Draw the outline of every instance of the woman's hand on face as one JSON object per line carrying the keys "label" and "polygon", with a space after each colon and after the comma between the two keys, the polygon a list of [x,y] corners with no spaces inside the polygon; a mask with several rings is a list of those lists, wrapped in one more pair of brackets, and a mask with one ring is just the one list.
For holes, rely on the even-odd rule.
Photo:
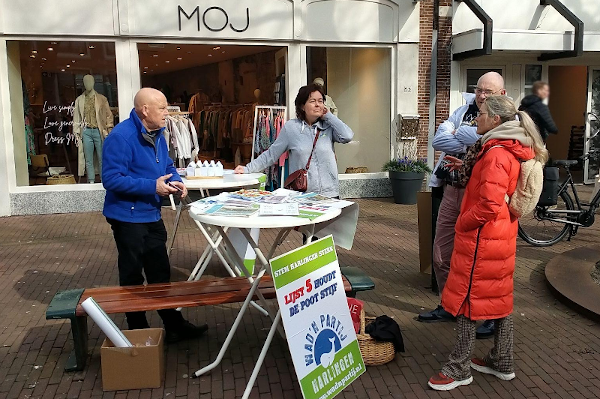
{"label": "woman's hand on face", "polygon": [[244,166],[243,165],[239,165],[234,169],[234,173],[237,174],[244,174],[245,172]]}
{"label": "woman's hand on face", "polygon": [[457,158],[452,156],[446,155],[443,159],[448,162],[446,165],[447,169],[448,168],[452,171],[459,169],[463,164],[463,161]]}
{"label": "woman's hand on face", "polygon": [[329,111],[327,106],[323,105],[323,110],[322,117],[324,117]]}

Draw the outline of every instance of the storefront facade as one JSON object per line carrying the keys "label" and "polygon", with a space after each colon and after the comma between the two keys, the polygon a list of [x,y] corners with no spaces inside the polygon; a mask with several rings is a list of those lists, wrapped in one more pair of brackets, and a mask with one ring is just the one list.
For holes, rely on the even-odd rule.
{"label": "storefront facade", "polygon": [[[381,165],[397,152],[396,134],[398,115],[416,115],[418,106],[419,3],[401,0],[346,1],[338,0],[195,1],[187,0],[172,4],[154,0],[139,2],[120,0],[91,1],[33,0],[25,7],[3,0],[0,21],[0,108],[3,116],[0,135],[0,215],[44,214],[101,210],[105,192],[98,180],[99,166],[95,165],[96,183],[78,144],[77,115],[86,113],[84,76],[93,75],[97,117],[99,129],[127,118],[133,106],[133,96],[142,85],[163,89],[170,102],[188,106],[189,95],[205,90],[212,106],[248,106],[253,103],[252,92],[260,104],[287,104],[288,118],[294,115],[293,103],[298,88],[318,77],[325,79],[327,92],[335,101],[340,117],[356,132],[353,143],[336,148],[342,192],[349,197],[385,195],[388,189],[386,176],[379,172]],[[74,180],[51,184],[37,172],[48,168],[74,175]],[[346,168],[367,167],[369,174],[344,174]],[[276,92],[285,98],[272,94],[276,82],[286,89]],[[99,157],[97,142],[89,153]]]}
{"label": "storefront facade", "polygon": [[[485,46],[483,24],[468,5],[466,1],[454,3],[452,33],[452,49],[453,59],[451,69],[450,109],[455,109],[463,103],[461,92],[472,91],[479,76],[486,71],[495,70],[504,76],[507,93],[519,105],[524,96],[531,94],[531,85],[538,80],[548,82],[551,90],[549,108],[559,130],[558,134],[549,136],[547,147],[553,159],[575,159],[593,149],[597,148],[600,143],[597,139],[587,140],[599,129],[600,100],[600,23],[597,17],[600,12],[600,3],[592,0],[563,0],[556,2],[533,0],[508,0],[500,2],[489,0],[476,1],[493,25],[489,54],[479,54],[463,59],[462,55],[475,51],[480,52]],[[578,180],[591,183],[599,171],[599,156],[594,156],[582,166]]]}

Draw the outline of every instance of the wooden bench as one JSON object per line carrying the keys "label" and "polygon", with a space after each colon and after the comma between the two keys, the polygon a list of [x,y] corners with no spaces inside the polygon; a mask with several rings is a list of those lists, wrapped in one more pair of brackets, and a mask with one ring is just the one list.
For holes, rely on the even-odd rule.
{"label": "wooden bench", "polygon": [[[108,314],[165,309],[171,308],[216,305],[240,302],[245,300],[250,290],[250,285],[247,279],[243,277],[228,277],[226,278],[203,279],[196,281],[188,281],[125,287],[105,287],[86,289],[76,289],[59,292],[54,296],[46,311],[46,319],[70,319],[74,348],[65,366],[65,371],[76,371],[81,370],[85,367],[88,351],[88,344],[87,315],[81,306],[82,301],[92,296],[102,309]],[[370,278],[356,268],[346,277],[342,268],[344,288],[348,296],[355,296],[356,292],[373,289],[375,285]],[[261,280],[258,288],[265,299],[271,299],[276,297],[274,285],[271,276],[265,275]]]}

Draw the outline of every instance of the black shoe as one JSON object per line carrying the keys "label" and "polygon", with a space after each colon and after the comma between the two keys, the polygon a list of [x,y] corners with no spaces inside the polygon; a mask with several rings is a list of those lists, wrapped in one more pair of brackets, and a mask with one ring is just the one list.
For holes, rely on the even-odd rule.
{"label": "black shoe", "polygon": [[456,320],[454,316],[448,312],[444,310],[442,306],[438,304],[438,307],[432,311],[419,314],[417,320],[421,322],[429,323],[436,322],[450,322]]}
{"label": "black shoe", "polygon": [[476,329],[476,339],[483,339],[488,338],[494,336],[495,330],[495,324],[494,320],[485,320],[483,324]]}
{"label": "black shoe", "polygon": [[204,334],[208,329],[208,325],[204,324],[199,326],[194,325],[188,321],[184,321],[180,327],[176,329],[167,329],[166,332],[165,343],[174,343],[185,340],[190,339],[198,338]]}

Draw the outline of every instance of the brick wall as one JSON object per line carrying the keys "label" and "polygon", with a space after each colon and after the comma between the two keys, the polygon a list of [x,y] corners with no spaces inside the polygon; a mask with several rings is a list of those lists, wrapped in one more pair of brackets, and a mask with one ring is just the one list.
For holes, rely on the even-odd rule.
{"label": "brick wall", "polygon": [[[420,12],[419,43],[418,101],[418,110],[420,117],[419,137],[417,146],[418,157],[427,157],[427,152],[429,121],[429,108],[431,61],[434,12],[433,0],[422,0],[420,4],[421,8]],[[450,79],[452,22],[451,18],[440,17],[438,29],[437,74],[436,127],[449,116],[449,105]],[[452,0],[440,0],[440,6],[452,6]]]}

